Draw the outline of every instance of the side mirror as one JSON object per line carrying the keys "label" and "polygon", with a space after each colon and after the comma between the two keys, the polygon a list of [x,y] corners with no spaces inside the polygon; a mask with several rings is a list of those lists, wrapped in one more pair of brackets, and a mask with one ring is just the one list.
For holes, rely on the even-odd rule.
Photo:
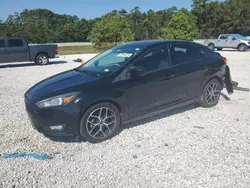
{"label": "side mirror", "polygon": [[142,67],[137,67],[135,66],[131,68],[129,72],[131,77],[133,78],[145,76],[146,74],[146,69]]}
{"label": "side mirror", "polygon": [[96,60],[94,64],[96,65],[94,66],[97,66],[99,65],[99,60],[98,60],[97,61]]}
{"label": "side mirror", "polygon": [[232,38],[232,41],[235,41],[236,39],[237,38]]}

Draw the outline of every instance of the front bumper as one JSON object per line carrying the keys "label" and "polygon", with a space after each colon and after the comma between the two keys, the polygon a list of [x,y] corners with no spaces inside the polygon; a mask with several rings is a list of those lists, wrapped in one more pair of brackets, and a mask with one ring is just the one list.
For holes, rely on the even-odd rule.
{"label": "front bumper", "polygon": [[[80,113],[76,105],[72,104],[68,104],[67,106],[54,108],[46,109],[41,110],[33,103],[27,99],[25,99],[25,103],[26,111],[27,113],[33,128],[46,136],[70,136],[75,135],[79,133],[78,129],[78,125],[80,117]],[[59,131],[52,128],[56,126],[60,126],[62,127]]]}

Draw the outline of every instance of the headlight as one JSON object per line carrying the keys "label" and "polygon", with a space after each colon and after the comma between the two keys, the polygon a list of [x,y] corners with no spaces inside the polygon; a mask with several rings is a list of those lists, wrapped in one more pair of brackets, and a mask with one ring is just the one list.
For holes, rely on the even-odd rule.
{"label": "headlight", "polygon": [[67,104],[72,101],[72,100],[76,98],[76,96],[80,93],[70,93],[66,94],[60,95],[53,97],[37,102],[36,104],[39,108],[43,108],[54,107],[63,105]]}

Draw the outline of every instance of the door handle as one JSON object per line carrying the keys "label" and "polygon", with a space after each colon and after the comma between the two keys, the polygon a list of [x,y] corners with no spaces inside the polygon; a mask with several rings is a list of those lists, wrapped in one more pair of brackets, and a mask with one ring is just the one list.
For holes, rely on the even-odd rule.
{"label": "door handle", "polygon": [[7,50],[5,49],[0,49],[0,51],[4,52],[5,51]]}
{"label": "door handle", "polygon": [[170,79],[174,77],[174,75],[172,74],[166,74],[165,78],[166,76],[166,79]]}
{"label": "door handle", "polygon": [[207,68],[207,66],[206,65],[202,65],[200,66],[201,70],[203,70]]}

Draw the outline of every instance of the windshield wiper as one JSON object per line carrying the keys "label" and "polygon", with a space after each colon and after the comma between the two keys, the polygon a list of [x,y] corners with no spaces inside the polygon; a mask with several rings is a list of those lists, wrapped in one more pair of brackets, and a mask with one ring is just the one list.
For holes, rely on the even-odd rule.
{"label": "windshield wiper", "polygon": [[99,75],[95,73],[82,69],[79,69],[75,68],[74,70],[78,72],[89,74],[89,75],[98,77]]}

